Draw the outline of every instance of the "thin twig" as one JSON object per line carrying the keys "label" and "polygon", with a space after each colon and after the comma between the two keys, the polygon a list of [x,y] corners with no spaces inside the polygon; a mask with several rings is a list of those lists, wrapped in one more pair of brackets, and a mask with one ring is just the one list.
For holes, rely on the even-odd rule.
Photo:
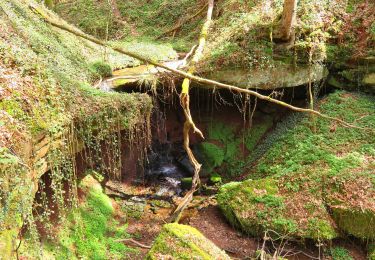
{"label": "thin twig", "polygon": [[114,241],[117,242],[131,242],[140,247],[143,248],[147,249],[151,249],[151,246],[145,245],[133,239],[121,239],[119,240]]}

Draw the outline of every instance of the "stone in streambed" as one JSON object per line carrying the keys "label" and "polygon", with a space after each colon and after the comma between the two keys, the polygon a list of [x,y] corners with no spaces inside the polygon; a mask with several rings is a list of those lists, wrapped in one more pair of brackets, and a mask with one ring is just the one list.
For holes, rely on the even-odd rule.
{"label": "stone in streambed", "polygon": [[198,230],[190,226],[174,223],[163,225],[162,230],[153,243],[152,247],[145,259],[206,259],[231,259],[228,255],[208,239],[201,234]]}

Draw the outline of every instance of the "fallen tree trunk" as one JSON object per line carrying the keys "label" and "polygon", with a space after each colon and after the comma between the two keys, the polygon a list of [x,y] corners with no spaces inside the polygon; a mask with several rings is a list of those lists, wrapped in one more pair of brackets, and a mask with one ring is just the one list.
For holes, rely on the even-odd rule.
{"label": "fallen tree trunk", "polygon": [[338,118],[333,117],[323,114],[318,111],[310,109],[297,107],[289,104],[285,102],[261,94],[255,91],[248,89],[246,89],[231,85],[208,79],[192,75],[186,72],[177,69],[171,68],[167,66],[151,60],[144,57],[135,53],[128,51],[118,47],[111,46],[111,45],[92,36],[86,34],[74,28],[67,25],[64,25],[65,21],[61,20],[60,21],[52,19],[41,7],[34,4],[30,4],[29,7],[35,12],[41,16],[45,21],[53,26],[58,28],[69,32],[77,36],[97,44],[103,46],[110,48],[118,52],[129,56],[139,60],[146,63],[162,68],[184,78],[187,78],[193,81],[204,84],[201,86],[207,88],[222,89],[226,89],[234,92],[246,94],[253,96],[258,98],[287,108],[297,112],[303,112],[313,114],[323,118],[338,122],[344,126],[349,127],[365,130],[367,128],[362,128],[348,123]]}

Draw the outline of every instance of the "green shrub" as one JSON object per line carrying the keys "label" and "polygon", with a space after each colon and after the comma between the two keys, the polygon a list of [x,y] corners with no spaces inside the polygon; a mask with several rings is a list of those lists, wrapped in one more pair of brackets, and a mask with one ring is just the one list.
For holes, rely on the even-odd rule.
{"label": "green shrub", "polygon": [[335,247],[330,249],[330,253],[332,257],[333,260],[353,260],[353,257],[352,257],[347,249],[340,247]]}
{"label": "green shrub", "polygon": [[112,69],[110,65],[104,62],[100,61],[96,61],[96,62],[90,64],[90,70],[94,73],[98,75],[103,78],[106,78],[112,76]]}

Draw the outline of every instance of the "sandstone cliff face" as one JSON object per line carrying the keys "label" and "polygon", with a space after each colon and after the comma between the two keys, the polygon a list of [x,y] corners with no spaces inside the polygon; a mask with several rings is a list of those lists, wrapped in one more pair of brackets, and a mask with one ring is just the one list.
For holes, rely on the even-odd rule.
{"label": "sandstone cliff face", "polygon": [[[121,178],[120,170],[114,166],[120,159],[119,149],[117,143],[124,141],[126,136],[134,141],[144,139],[143,143],[147,143],[148,134],[147,125],[152,105],[149,96],[140,94],[128,94],[104,93],[90,86],[101,77],[92,65],[95,62],[104,60],[111,65],[118,63],[137,65],[136,61],[125,56],[120,56],[113,52],[104,51],[100,47],[46,24],[40,17],[29,8],[31,4],[36,5],[34,1],[23,0],[19,1],[0,1],[0,143],[0,199],[1,203],[0,224],[0,251],[5,252],[2,259],[10,259],[14,252],[16,239],[22,225],[33,226],[32,207],[35,193],[38,189],[39,178],[47,171],[55,172],[55,182],[69,180],[74,184],[77,170],[75,163],[75,154],[83,150],[90,165],[100,164],[107,165],[109,176]],[[104,143],[110,146],[114,152],[102,153],[99,148]],[[66,23],[44,8],[43,10],[62,23]],[[110,168],[108,161],[112,162]]]}

